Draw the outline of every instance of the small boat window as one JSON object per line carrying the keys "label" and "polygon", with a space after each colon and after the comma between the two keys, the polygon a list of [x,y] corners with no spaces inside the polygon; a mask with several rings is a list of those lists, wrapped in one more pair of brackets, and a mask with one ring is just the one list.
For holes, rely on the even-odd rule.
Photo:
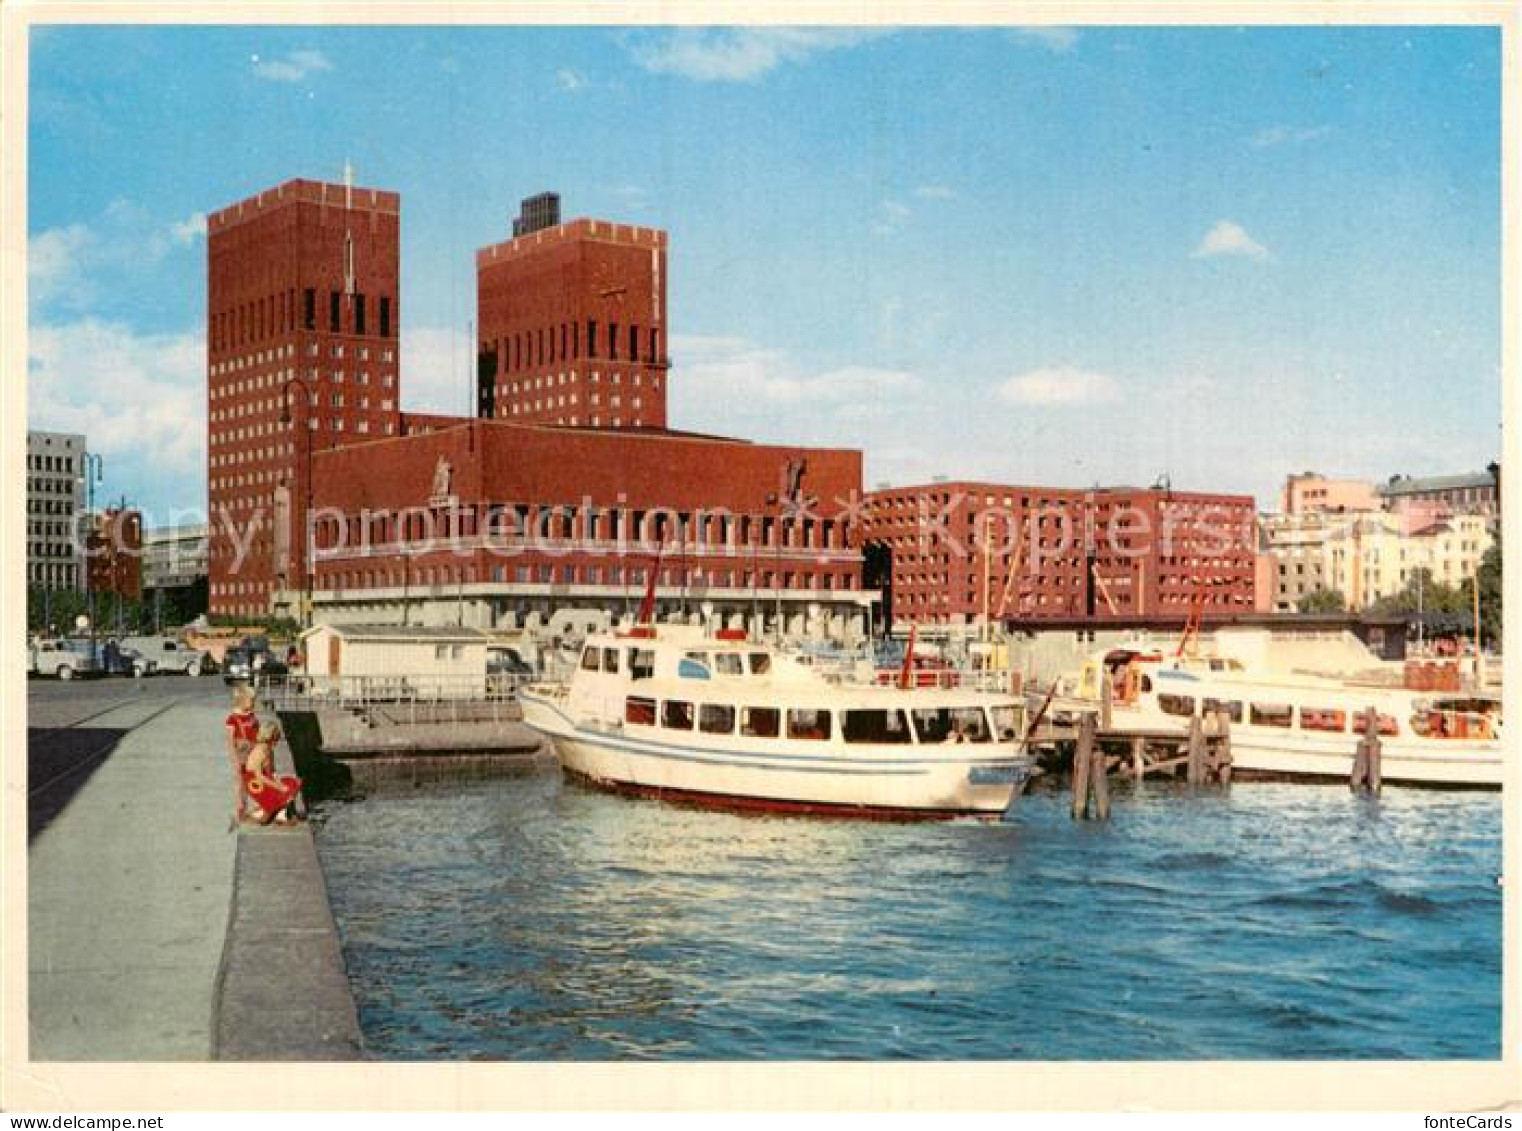
{"label": "small boat window", "polygon": [[711,672],[705,664],[690,656],[680,659],[678,666],[678,677],[686,679],[708,680],[711,676]]}
{"label": "small boat window", "polygon": [[1169,694],[1159,694],[1157,698],[1158,706],[1163,713],[1176,716],[1192,716],[1195,711],[1195,697]]}
{"label": "small boat window", "polygon": [[778,708],[760,707],[742,708],[740,724],[741,735],[750,737],[777,737],[780,732],[780,712]]}
{"label": "small boat window", "polygon": [[631,680],[637,680],[653,678],[655,669],[655,655],[653,650],[647,649],[629,649],[629,670]]}
{"label": "small boat window", "polygon": [[690,651],[685,653],[685,658],[698,663],[702,665],[706,668],[711,667],[711,659],[709,653],[698,651]]}
{"label": "small boat window", "polygon": [[908,722],[902,710],[859,709],[842,712],[842,730],[845,741],[849,743],[908,744],[911,740]]}
{"label": "small boat window", "polygon": [[789,709],[787,722],[789,739],[810,740],[829,740],[831,732],[830,714],[827,709]]}
{"label": "small boat window", "polygon": [[693,729],[694,717],[693,703],[684,701],[665,700],[662,704],[662,725],[667,728],[674,729],[689,730]]}
{"label": "small boat window", "polygon": [[991,710],[995,732],[1000,742],[1011,742],[1019,740],[1022,723],[1022,708],[1006,705],[1004,706],[994,706]]}
{"label": "small boat window", "polygon": [[656,708],[654,699],[630,696],[626,700],[626,712],[625,717],[627,724],[653,726],[656,718]]}
{"label": "small boat window", "polygon": [[619,655],[618,649],[614,648],[604,648],[602,664],[603,670],[607,673],[617,673],[619,669],[618,657]]}
{"label": "small boat window", "polygon": [[1243,719],[1243,705],[1241,701],[1225,701],[1208,697],[1203,700],[1203,713],[1209,715],[1221,711],[1225,711],[1232,722],[1241,723]]}
{"label": "small boat window", "polygon": [[929,744],[949,742],[963,742],[986,743],[992,739],[982,709],[977,707],[943,708],[914,709],[911,714],[916,736],[921,743]]}
{"label": "small boat window", "polygon": [[762,652],[754,652],[749,654],[750,660],[750,670],[753,675],[760,675],[767,674],[771,668],[771,658],[769,654]]}
{"label": "small boat window", "polygon": [[741,654],[730,652],[722,652],[715,655],[716,668],[719,674],[729,676],[739,676],[744,674],[743,658]]}
{"label": "small boat window", "polygon": [[599,671],[601,667],[600,660],[600,650],[595,647],[587,647],[582,654],[580,666],[583,671]]}
{"label": "small boat window", "polygon": [[1250,710],[1250,721],[1253,725],[1286,728],[1292,726],[1293,708],[1290,704],[1266,704],[1252,703]]}
{"label": "small boat window", "polygon": [[1143,693],[1151,693],[1153,686],[1150,676],[1143,674],[1140,680],[1140,691]]}
{"label": "small boat window", "polygon": [[699,727],[704,733],[732,735],[735,725],[735,709],[732,705],[716,704],[704,704],[699,707]]}
{"label": "small boat window", "polygon": [[1346,730],[1346,712],[1338,709],[1307,707],[1301,706],[1300,711],[1300,728],[1306,730],[1342,733]]}

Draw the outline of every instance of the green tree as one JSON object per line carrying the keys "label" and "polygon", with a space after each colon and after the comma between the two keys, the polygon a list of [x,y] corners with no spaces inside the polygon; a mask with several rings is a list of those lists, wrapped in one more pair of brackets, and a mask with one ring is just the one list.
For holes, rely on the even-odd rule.
{"label": "green tree", "polygon": [[1347,604],[1345,596],[1339,591],[1333,590],[1318,589],[1301,598],[1296,606],[1299,613],[1334,613],[1346,611]]}
{"label": "green tree", "polygon": [[[1477,571],[1480,602],[1480,626],[1483,641],[1493,643],[1500,640],[1502,619],[1502,545],[1498,539],[1492,543],[1483,556]],[[1464,609],[1472,611],[1474,579],[1466,579],[1461,588]]]}
{"label": "green tree", "polygon": [[1419,612],[1427,614],[1463,614],[1469,610],[1468,590],[1462,586],[1452,586],[1433,580],[1429,570],[1423,568],[1414,571],[1403,589],[1396,593],[1379,598],[1369,606],[1369,612],[1381,615],[1415,614]]}

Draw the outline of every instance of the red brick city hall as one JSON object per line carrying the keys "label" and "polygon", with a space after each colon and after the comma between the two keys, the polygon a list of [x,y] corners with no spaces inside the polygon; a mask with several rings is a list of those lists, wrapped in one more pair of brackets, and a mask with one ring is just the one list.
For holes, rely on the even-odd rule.
{"label": "red brick city hall", "polygon": [[[937,484],[863,493],[861,451],[764,445],[668,427],[667,233],[586,217],[562,223],[553,193],[526,200],[509,239],[476,252],[478,328],[474,418],[404,413],[401,405],[398,193],[294,179],[211,214],[208,221],[208,469],[211,613],[224,616],[313,616],[315,620],[520,627],[575,610],[618,617],[636,608],[654,569],[660,615],[750,627],[858,638],[886,609],[899,624],[958,625],[982,619],[1055,620],[1177,614],[1225,615],[1252,606],[1252,501],[1244,497],[1125,491],[1085,492],[979,484]],[[1119,538],[1075,537],[1072,522],[1108,521],[1125,509]]]}

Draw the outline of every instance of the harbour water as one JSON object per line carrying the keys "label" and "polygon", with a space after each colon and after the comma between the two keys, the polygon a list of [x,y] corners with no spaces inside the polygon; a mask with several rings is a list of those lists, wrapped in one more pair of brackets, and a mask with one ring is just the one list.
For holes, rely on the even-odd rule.
{"label": "harbour water", "polygon": [[1344,785],[1236,784],[1225,791],[1156,783],[1118,791],[1112,822],[1073,823],[1059,789],[1032,791],[1007,823],[898,824],[732,815],[604,795],[567,782],[551,768],[512,779],[377,796],[322,809],[319,845],[369,1054],[386,1059],[604,1060],[609,1059],[1481,1059],[1499,1056],[1501,979],[1500,795],[1387,789],[1379,801],[1351,796]]}

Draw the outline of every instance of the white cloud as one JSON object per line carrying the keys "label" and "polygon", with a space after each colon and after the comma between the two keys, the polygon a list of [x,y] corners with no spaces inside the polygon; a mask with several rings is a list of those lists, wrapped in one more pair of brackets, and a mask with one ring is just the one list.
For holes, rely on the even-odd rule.
{"label": "white cloud", "polygon": [[1280,125],[1262,130],[1251,139],[1251,144],[1256,148],[1263,148],[1286,144],[1300,143],[1318,139],[1330,134],[1333,130],[1327,125],[1312,127],[1292,127]]}
{"label": "white cloud", "polygon": [[939,184],[922,185],[914,190],[914,194],[917,198],[944,200],[956,199],[959,194],[951,187]]}
{"label": "white cloud", "polygon": [[1078,38],[1078,31],[1071,27],[1054,25],[1029,27],[1014,29],[1014,34],[1019,38],[1037,44],[1057,53],[1066,53],[1076,45]]}
{"label": "white cloud", "polygon": [[1209,231],[1192,253],[1192,257],[1197,258],[1220,256],[1243,256],[1263,261],[1273,258],[1270,251],[1254,239],[1239,225],[1223,218]]}
{"label": "white cloud", "polygon": [[882,368],[851,365],[808,373],[785,351],[764,347],[739,337],[674,335],[671,344],[673,363],[673,391],[680,390],[685,399],[700,401],[696,406],[707,420],[717,415],[752,413],[770,417],[779,407],[837,411],[882,398],[910,397],[924,391],[924,381],[910,372]]}
{"label": "white cloud", "polygon": [[301,82],[314,73],[333,70],[333,65],[320,50],[300,49],[288,52],[280,58],[264,59],[257,55],[252,56],[253,70],[258,77],[273,81],[291,83]]}
{"label": "white cloud", "polygon": [[556,82],[561,90],[571,93],[579,92],[588,85],[586,79],[578,72],[569,68],[562,68],[556,72]]}
{"label": "white cloud", "polygon": [[31,427],[86,434],[91,448],[123,471],[111,474],[115,482],[133,482],[167,472],[201,477],[205,470],[205,354],[203,337],[199,333],[140,334],[124,324],[89,318],[68,323],[34,325],[29,332],[28,419]]}
{"label": "white cloud", "polygon": [[405,327],[401,335],[401,370],[402,407],[408,411],[457,415],[473,415],[475,410],[474,396],[475,346],[466,330],[437,326]]}
{"label": "white cloud", "polygon": [[792,28],[784,27],[746,27],[742,28],[685,28],[624,41],[637,64],[652,73],[677,75],[698,81],[752,82],[784,63],[798,63],[817,53],[849,47],[886,32],[855,29]]}
{"label": "white cloud", "polygon": [[95,242],[95,236],[85,224],[73,224],[66,227],[47,230],[29,239],[27,249],[30,296],[33,302],[44,303],[51,301],[67,288],[71,280],[80,274]]}
{"label": "white cloud", "polygon": [[204,238],[207,233],[207,219],[205,213],[197,212],[188,217],[183,221],[175,222],[170,225],[170,230],[175,242],[181,245],[188,245],[192,243],[198,238]]}
{"label": "white cloud", "polygon": [[1111,402],[1119,399],[1122,387],[1116,379],[1106,374],[1069,367],[1044,367],[1010,377],[999,385],[996,395],[1005,403],[1023,406],[1051,406],[1084,405]]}

